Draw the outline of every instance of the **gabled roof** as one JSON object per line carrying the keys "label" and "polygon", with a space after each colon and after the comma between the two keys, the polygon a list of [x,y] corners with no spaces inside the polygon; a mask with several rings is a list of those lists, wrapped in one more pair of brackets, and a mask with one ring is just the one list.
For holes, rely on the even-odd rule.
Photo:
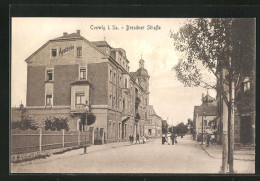
{"label": "gabled roof", "polygon": [[197,115],[202,116],[202,114],[205,116],[217,116],[218,112],[218,107],[216,106],[194,106],[194,115],[195,115],[199,114]]}
{"label": "gabled roof", "polygon": [[110,56],[109,55],[101,50],[93,43],[92,43],[80,35],[81,34],[76,33],[71,33],[71,34],[60,36],[62,37],[55,38],[48,41],[42,46],[38,49],[24,61],[28,63],[31,58],[36,54],[50,43],[50,42],[62,40],[77,39],[81,39],[83,40],[97,50],[101,53],[106,56]]}

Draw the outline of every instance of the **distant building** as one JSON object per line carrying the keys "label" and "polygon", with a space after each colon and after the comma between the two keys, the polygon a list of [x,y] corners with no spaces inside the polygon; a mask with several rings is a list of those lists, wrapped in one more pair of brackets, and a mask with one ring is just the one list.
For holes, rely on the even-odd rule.
{"label": "distant building", "polygon": [[[144,59],[139,60],[139,69],[135,72],[129,72],[129,61],[123,48],[113,48],[105,41],[101,41],[91,42],[80,35],[80,31],[78,29],[76,33],[69,34],[65,32],[63,36],[50,40],[41,47],[25,60],[27,64],[27,94],[26,109],[29,116],[35,120],[43,123],[49,117],[67,117],[69,121],[69,128],[72,130],[82,130],[80,116],[88,111],[93,113],[96,117],[96,122],[91,127],[104,129],[105,141],[110,142],[124,140],[128,139],[130,134],[135,134],[144,135],[144,128],[148,113],[149,97],[149,76],[147,71],[144,67]],[[136,118],[138,113],[139,119]]]}
{"label": "distant building", "polygon": [[148,108],[148,114],[147,118],[145,122],[145,135],[154,136],[161,136],[162,130],[162,118],[156,114],[156,113],[152,105],[149,105]]}
{"label": "distant building", "polygon": [[196,141],[198,137],[201,133],[202,135],[202,118],[203,120],[203,133],[206,133],[206,129],[216,129],[216,119],[218,115],[218,112],[217,101],[209,95],[207,94],[203,99],[202,105],[198,106],[194,106],[194,113],[193,117],[194,125],[195,137]]}

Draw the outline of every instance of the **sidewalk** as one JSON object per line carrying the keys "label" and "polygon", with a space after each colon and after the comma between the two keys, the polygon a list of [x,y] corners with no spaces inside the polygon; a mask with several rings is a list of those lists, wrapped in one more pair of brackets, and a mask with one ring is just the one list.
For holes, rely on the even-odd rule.
{"label": "sidewalk", "polygon": [[[49,162],[47,161],[62,159],[84,154],[84,149],[82,148],[78,148],[80,149],[77,149],[69,151],[59,154],[53,154],[49,157],[42,159],[36,159],[34,160],[17,163],[11,163],[11,165],[22,165],[20,166],[36,163]],[[90,154],[94,152],[104,151],[107,150],[117,148],[128,146],[131,146],[138,145],[140,144],[135,144],[135,141],[132,143],[128,141],[125,141],[121,142],[116,142],[99,145],[91,145],[91,146],[87,148],[87,154]],[[147,143],[155,140],[157,138],[147,139]]]}
{"label": "sidewalk", "polygon": [[[222,154],[223,146],[221,145],[215,144],[211,145],[208,147],[206,147],[206,144],[200,145],[202,144],[198,142],[198,143],[210,157],[221,159],[222,159]],[[255,151],[251,150],[234,150],[234,160],[254,161],[255,161]]]}

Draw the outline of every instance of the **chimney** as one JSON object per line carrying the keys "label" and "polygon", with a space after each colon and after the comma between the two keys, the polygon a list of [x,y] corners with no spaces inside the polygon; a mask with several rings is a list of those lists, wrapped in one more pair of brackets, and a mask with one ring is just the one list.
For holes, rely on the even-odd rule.
{"label": "chimney", "polygon": [[80,30],[76,30],[78,35],[80,35]]}
{"label": "chimney", "polygon": [[67,32],[63,32],[63,36],[67,36],[69,34]]}

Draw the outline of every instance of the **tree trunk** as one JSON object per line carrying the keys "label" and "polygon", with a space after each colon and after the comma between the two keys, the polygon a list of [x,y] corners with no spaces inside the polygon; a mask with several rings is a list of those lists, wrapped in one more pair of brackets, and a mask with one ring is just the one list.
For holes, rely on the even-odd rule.
{"label": "tree trunk", "polygon": [[229,124],[228,128],[229,136],[229,144],[228,151],[229,149],[228,155],[229,173],[234,173],[233,161],[234,143],[234,122],[235,118],[234,101],[234,94],[235,92],[234,87],[234,83],[235,82],[231,81],[230,86],[230,99],[229,118]]}
{"label": "tree trunk", "polygon": [[222,142],[223,146],[222,157],[222,173],[227,173],[228,156],[228,118],[229,120],[228,111],[229,113],[228,109],[228,105],[226,105],[226,104],[222,99],[223,108],[222,109],[223,113],[222,111],[223,117],[223,125]]}

